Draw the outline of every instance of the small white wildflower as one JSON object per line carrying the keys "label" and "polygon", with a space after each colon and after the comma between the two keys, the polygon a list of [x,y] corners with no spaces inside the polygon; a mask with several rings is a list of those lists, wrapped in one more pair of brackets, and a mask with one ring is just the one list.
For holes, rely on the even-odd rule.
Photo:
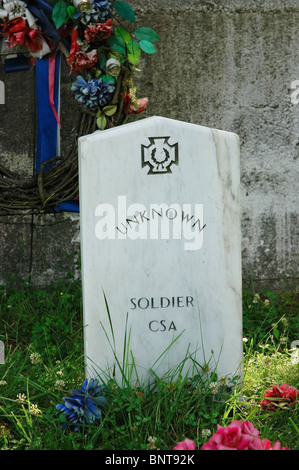
{"label": "small white wildflower", "polygon": [[243,343],[247,343],[248,342],[248,338],[244,337],[243,338]]}
{"label": "small white wildflower", "polygon": [[155,437],[149,436],[147,440],[148,440],[150,448],[153,449],[157,448],[156,447],[155,443],[157,439],[157,437]]}
{"label": "small white wildflower", "polygon": [[260,298],[259,294],[255,294],[254,297],[253,301],[251,302],[255,303],[259,303],[257,302],[261,299]]}
{"label": "small white wildflower", "polygon": [[41,355],[39,353],[35,352],[30,355],[30,359],[32,364],[36,364],[40,362],[41,362]]}
{"label": "small white wildflower", "polygon": [[221,376],[219,380],[219,384],[222,386],[227,386],[227,377],[223,375],[224,376]]}
{"label": "small white wildflower", "polygon": [[65,387],[65,382],[62,380],[57,380],[55,383],[55,388],[62,389]]}
{"label": "small white wildflower", "polygon": [[35,415],[41,414],[41,410],[39,409],[37,405],[33,404],[30,404],[30,408],[29,410],[30,414]]}
{"label": "small white wildflower", "polygon": [[62,376],[63,375],[63,371],[61,370],[60,370],[56,372],[57,375]]}
{"label": "small white wildflower", "polygon": [[209,385],[209,387],[211,391],[211,393],[216,394],[218,391],[218,383],[216,382],[211,382]]}
{"label": "small white wildflower", "polygon": [[27,398],[25,394],[23,394],[19,393],[17,396],[17,401],[21,403],[24,403],[25,402]]}
{"label": "small white wildflower", "polygon": [[268,306],[270,304],[270,300],[269,299],[265,299],[264,301],[264,305]]}
{"label": "small white wildflower", "polygon": [[207,439],[211,434],[211,430],[209,429],[203,429],[201,432],[202,437],[203,439]]}
{"label": "small white wildflower", "polygon": [[282,317],[281,320],[281,321],[285,328],[289,327],[288,326],[288,321],[286,317]]}
{"label": "small white wildflower", "polygon": [[8,383],[4,380],[0,380],[0,385],[5,385]]}
{"label": "small white wildflower", "polygon": [[270,366],[270,365],[272,361],[271,357],[267,356],[264,356],[262,359],[262,363],[266,366]]}

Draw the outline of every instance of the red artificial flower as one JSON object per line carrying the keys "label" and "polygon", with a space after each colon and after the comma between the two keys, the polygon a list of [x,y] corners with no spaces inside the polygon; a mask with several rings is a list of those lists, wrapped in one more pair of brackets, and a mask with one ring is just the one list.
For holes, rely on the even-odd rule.
{"label": "red artificial flower", "polygon": [[270,389],[265,392],[264,398],[261,402],[261,408],[268,411],[272,412],[276,411],[280,404],[286,405],[291,407],[296,405],[296,401],[299,401],[299,390],[292,386],[288,386],[287,384],[283,384],[279,386],[275,385]]}
{"label": "red artificial flower", "polygon": [[136,100],[138,101],[138,105],[133,104],[131,100],[131,96],[127,93],[124,98],[124,108],[125,114],[139,114],[145,110],[147,106],[148,102],[148,98],[147,97]]}
{"label": "red artificial flower", "polygon": [[85,37],[88,42],[94,42],[96,39],[100,41],[104,40],[109,37],[112,32],[113,28],[113,21],[112,19],[108,19],[105,23],[98,23],[93,26],[89,25],[86,29],[84,33]]}
{"label": "red artificial flower", "polygon": [[32,52],[36,52],[42,49],[43,45],[43,37],[39,31],[35,29],[30,28],[25,20],[21,18],[15,18],[4,25],[2,34],[8,38],[7,41],[9,46],[13,47],[20,46],[24,46],[28,48]]}
{"label": "red artificial flower", "polygon": [[67,62],[70,67],[78,72],[84,70],[89,69],[93,67],[97,64],[98,60],[98,55],[96,50],[95,49],[88,53],[81,51],[75,52],[70,54],[67,58]]}

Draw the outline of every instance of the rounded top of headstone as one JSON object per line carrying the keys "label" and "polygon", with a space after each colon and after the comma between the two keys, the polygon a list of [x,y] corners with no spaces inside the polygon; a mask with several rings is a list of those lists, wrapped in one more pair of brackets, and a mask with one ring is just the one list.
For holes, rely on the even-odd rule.
{"label": "rounded top of headstone", "polygon": [[165,131],[169,132],[172,128],[183,127],[202,129],[209,129],[202,126],[195,124],[177,120],[160,116],[152,116],[129,123],[113,128],[102,130],[97,130],[92,134],[82,136],[78,139],[81,143],[87,139],[94,138],[110,138],[112,133],[115,135],[120,135],[134,133],[142,131],[142,128],[148,132],[159,131],[160,134]]}
{"label": "rounded top of headstone", "polygon": [[168,135],[176,130],[181,130],[183,129],[192,133],[195,132],[200,132],[204,134],[212,132],[210,131],[215,131],[221,134],[231,135],[234,139],[239,137],[234,133],[207,127],[192,123],[159,116],[151,116],[143,119],[113,128],[102,130],[98,130],[91,134],[80,137],[78,140],[79,145],[82,145],[86,140],[91,141],[103,140],[111,138],[112,133],[114,137],[121,136],[128,136],[131,134],[142,133],[143,131],[149,136],[150,134],[164,136]]}

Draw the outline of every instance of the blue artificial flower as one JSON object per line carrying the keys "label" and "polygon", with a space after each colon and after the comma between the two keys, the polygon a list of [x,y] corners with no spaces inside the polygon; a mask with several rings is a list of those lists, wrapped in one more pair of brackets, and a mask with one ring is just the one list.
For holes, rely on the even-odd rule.
{"label": "blue artificial flower", "polygon": [[100,1],[94,0],[90,0],[92,7],[91,11],[85,13],[81,13],[80,19],[82,23],[86,25],[89,24],[104,23],[113,16],[113,6],[111,0],[104,0]]}
{"label": "blue artificial flower", "polygon": [[56,409],[65,414],[65,415],[71,426],[66,425],[65,427],[71,427],[73,431],[78,431],[80,429],[80,425],[89,424],[93,423],[101,417],[101,407],[106,406],[106,399],[101,395],[103,387],[99,383],[97,379],[86,379],[83,384],[80,390],[71,390],[71,394],[68,396],[63,398],[64,404],[60,404],[56,405]]}
{"label": "blue artificial flower", "polygon": [[97,79],[91,79],[86,82],[83,77],[79,75],[76,81],[72,83],[71,89],[74,93],[74,96],[78,103],[91,110],[96,110],[100,107],[103,107],[109,104],[114,94],[115,90],[115,85],[114,81],[110,81],[104,82],[101,78]]}

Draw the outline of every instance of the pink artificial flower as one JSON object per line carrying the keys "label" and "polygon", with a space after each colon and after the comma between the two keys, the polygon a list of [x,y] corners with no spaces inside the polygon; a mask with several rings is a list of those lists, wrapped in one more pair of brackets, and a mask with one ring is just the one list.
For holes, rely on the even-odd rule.
{"label": "pink artificial flower", "polygon": [[288,405],[291,407],[295,406],[296,401],[299,401],[299,390],[292,386],[288,386],[287,384],[283,384],[279,386],[275,385],[270,389],[265,392],[264,398],[261,402],[261,408],[268,411],[272,412],[276,411],[281,403]]}
{"label": "pink artificial flower", "polygon": [[280,442],[275,442],[272,447],[271,447],[267,450],[291,450],[287,447],[281,447],[281,446]]}
{"label": "pink artificial flower", "polygon": [[172,450],[194,450],[195,448],[195,442],[187,438],[185,440],[178,443]]}
{"label": "pink artificial flower", "polygon": [[290,450],[286,447],[281,447],[280,443],[276,442],[272,447],[270,441],[266,439],[261,440],[257,429],[248,421],[243,422],[241,421],[235,420],[228,426],[224,428],[218,425],[216,433],[209,439],[209,441],[202,446],[201,450]]}
{"label": "pink artificial flower", "polygon": [[242,429],[243,433],[248,434],[252,436],[257,437],[259,436],[259,431],[254,427],[252,423],[248,421],[244,421],[243,423],[242,421]]}
{"label": "pink artificial flower", "polygon": [[271,443],[269,440],[265,439],[261,440],[258,436],[255,436],[250,442],[247,450],[269,450],[270,446],[271,448]]}
{"label": "pink artificial flower", "polygon": [[87,27],[84,33],[85,37],[85,39],[89,42],[93,42],[97,40],[102,41],[109,37],[113,30],[113,21],[112,19],[108,19],[105,23],[98,23],[93,26],[89,25]]}
{"label": "pink artificial flower", "polygon": [[[235,449],[244,450],[248,448],[250,442],[253,438],[255,434],[249,434],[243,432],[243,422],[235,420],[230,425],[226,427],[222,427],[217,424],[217,431],[210,439],[207,443],[203,445],[202,450],[231,450]],[[254,429],[254,433],[256,433],[255,427],[251,430],[251,433]]]}
{"label": "pink artificial flower", "polygon": [[93,67],[97,64],[98,60],[98,55],[96,49],[93,50],[87,53],[82,51],[75,52],[70,54],[67,58],[67,62],[70,67],[78,72],[84,70],[89,69]]}
{"label": "pink artificial flower", "polygon": [[262,449],[255,449],[258,450],[269,450],[271,447],[271,443],[268,439],[264,439],[260,441],[260,442]]}

